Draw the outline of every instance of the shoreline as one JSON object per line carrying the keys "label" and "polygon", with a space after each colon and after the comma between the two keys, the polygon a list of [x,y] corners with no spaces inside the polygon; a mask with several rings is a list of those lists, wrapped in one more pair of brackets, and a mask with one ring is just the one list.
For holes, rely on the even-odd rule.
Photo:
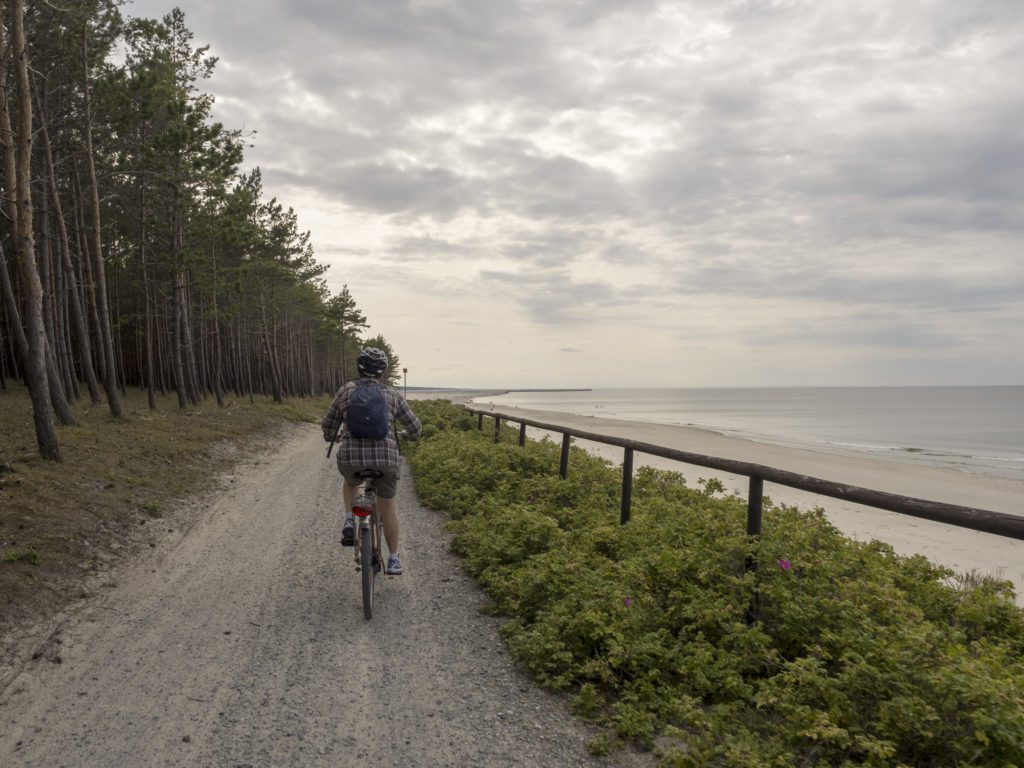
{"label": "shoreline", "polygon": [[[484,396],[475,399],[481,404],[498,408],[511,407],[708,430],[730,437],[772,445],[858,456],[867,456],[910,464],[933,466],[1024,481],[1024,386],[1002,388],[1019,393],[1011,399],[971,398],[928,400],[918,390],[965,390],[975,393],[983,387],[947,388],[906,387],[916,395],[895,397],[889,391],[899,387],[699,389],[691,390],[708,394],[675,398],[673,394],[684,390],[651,388],[594,390],[591,397],[544,395],[536,397],[511,391],[505,396]],[[847,399],[807,394],[828,389],[850,390]],[[890,394],[866,396],[862,393],[876,390]],[[766,393],[805,392],[802,396]],[[729,392],[751,392],[738,398]],[[943,421],[946,412],[952,416],[948,424]]]}
{"label": "shoreline", "polygon": [[492,397],[508,394],[511,390],[505,389],[447,389],[438,388],[434,389],[413,389],[404,394],[409,401],[432,399],[443,399],[448,400],[455,404],[473,404],[477,398]]}
{"label": "shoreline", "polygon": [[[760,464],[832,481],[913,497],[1020,515],[1024,498],[1024,481],[1013,478],[983,475],[961,470],[896,461],[891,458],[842,451],[778,445],[738,437],[699,427],[669,425],[495,405],[494,410],[522,416],[542,422],[654,444],[683,451]],[[876,539],[888,543],[901,555],[919,554],[956,571],[996,575],[1014,582],[1018,604],[1024,605],[1024,541],[903,515],[766,482],[765,495],[775,502],[807,509],[822,506],[829,520],[845,534],[860,541]],[[748,478],[638,453],[634,459],[635,466],[643,465],[680,472],[692,487],[699,478],[720,479],[728,492],[746,498]],[[578,446],[621,466],[622,449],[584,440],[573,440]],[[553,434],[530,426],[526,434],[537,439]]]}

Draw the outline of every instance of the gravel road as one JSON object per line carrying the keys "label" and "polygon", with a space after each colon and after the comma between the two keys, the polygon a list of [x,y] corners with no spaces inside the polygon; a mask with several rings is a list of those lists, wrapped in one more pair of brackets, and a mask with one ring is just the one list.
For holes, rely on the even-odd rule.
{"label": "gravel road", "polygon": [[585,744],[596,733],[569,715],[565,699],[540,691],[510,660],[497,632],[499,621],[479,613],[486,600],[449,552],[442,515],[418,505],[409,477],[403,478],[399,493],[405,574],[380,583],[373,621],[363,620],[358,579],[351,552],[337,545],[340,478],[315,426],[292,427],[273,452],[239,466],[184,533],[168,539],[145,560],[119,570],[114,583],[72,613],[0,693],[0,766],[641,766],[653,764],[653,757],[626,750],[601,759],[588,755]]}

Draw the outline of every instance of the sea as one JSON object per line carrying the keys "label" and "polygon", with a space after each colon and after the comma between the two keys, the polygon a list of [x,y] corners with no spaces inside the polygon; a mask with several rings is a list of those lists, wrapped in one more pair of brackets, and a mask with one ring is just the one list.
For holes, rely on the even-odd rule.
{"label": "sea", "polygon": [[888,459],[1024,480],[1024,386],[962,386],[958,387],[805,387],[783,388],[665,388],[597,389],[582,391],[517,391],[477,398],[477,402],[625,420],[704,428],[731,436],[778,445],[824,450],[842,454],[883,456]]}

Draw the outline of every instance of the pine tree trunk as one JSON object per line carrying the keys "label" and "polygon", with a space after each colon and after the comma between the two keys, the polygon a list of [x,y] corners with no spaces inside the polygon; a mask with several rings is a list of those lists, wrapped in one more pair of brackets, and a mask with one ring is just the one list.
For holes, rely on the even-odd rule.
{"label": "pine tree trunk", "polygon": [[[61,451],[52,419],[47,366],[47,347],[42,305],[43,295],[35,258],[30,170],[31,162],[32,114],[24,22],[24,0],[12,0],[11,42],[18,89],[19,123],[15,144],[16,196],[17,220],[13,222],[15,260],[19,267],[25,299],[27,355],[25,368],[33,407],[33,415],[40,454],[47,460],[62,461]],[[9,140],[5,137],[5,149],[10,149]],[[7,110],[5,95],[2,112]]]}
{"label": "pine tree trunk", "polygon": [[[37,90],[36,97],[44,164],[43,184],[48,194],[43,193],[41,206],[43,218],[47,228],[43,233],[47,255],[51,250],[49,244],[49,205],[53,204],[53,217],[57,223],[59,239],[57,248],[59,256],[53,259],[53,267],[50,271],[59,287],[57,306],[58,320],[56,334],[58,361],[65,380],[65,389],[78,397],[78,389],[70,352],[70,337],[66,334],[67,293],[68,285],[73,285],[74,270],[70,268],[70,259],[68,238],[57,187],[54,165],[46,120],[46,113]],[[87,335],[81,334],[82,328],[80,324],[78,330],[84,339],[82,368],[94,405],[100,402],[90,358]],[[73,308],[81,312],[78,295],[72,288]],[[50,339],[54,340],[55,336],[51,334]]]}
{"label": "pine tree trunk", "polygon": [[112,338],[113,342],[112,346],[115,357],[115,384],[119,386],[122,397],[126,395],[125,375],[126,376],[123,344],[121,326],[120,281],[120,270],[115,267],[114,276],[114,297],[112,314],[114,318]]}
{"label": "pine tree trunk", "polygon": [[315,389],[317,385],[314,361],[313,346],[313,334],[311,330],[305,335],[304,354],[306,361],[306,376],[307,380],[306,389],[304,393],[305,396],[312,397]]}
{"label": "pine tree trunk", "polygon": [[212,382],[215,396],[219,407],[224,407],[223,380],[222,370],[223,366],[221,337],[220,332],[218,315],[217,292],[218,277],[215,248],[212,252],[213,275],[212,286],[212,317],[213,347]]}
{"label": "pine tree trunk", "polygon": [[281,382],[280,375],[274,355],[274,349],[269,326],[267,321],[265,301],[261,290],[260,299],[260,306],[262,322],[262,336],[264,343],[267,357],[273,397],[275,403],[282,403],[284,398],[283,388]]}
{"label": "pine tree trunk", "polygon": [[[1,240],[0,241],[0,289],[3,293],[3,299],[9,326],[11,330],[12,342],[16,351],[16,357],[20,360],[23,367],[27,364],[28,352],[28,344],[22,324],[20,313],[8,270]],[[16,209],[8,207],[9,213]]]}
{"label": "pine tree trunk", "polygon": [[105,362],[103,384],[107,395],[110,412],[115,417],[121,417],[120,399],[117,389],[115,364],[102,245],[100,197],[95,168],[92,134],[92,120],[88,63],[87,30],[83,34],[83,64],[84,68],[83,93],[85,156],[89,178],[92,202],[94,275],[101,342],[101,353]]}
{"label": "pine tree trunk", "polygon": [[244,352],[243,319],[239,316],[238,321],[238,325],[236,357],[235,365],[237,378],[235,384],[237,397],[244,397],[247,393],[245,374],[246,370],[243,356]]}
{"label": "pine tree trunk", "polygon": [[254,403],[254,391],[256,382],[256,378],[253,371],[254,359],[254,355],[250,341],[248,337],[245,337],[245,351],[243,359],[246,365],[247,386],[250,403]]}
{"label": "pine tree trunk", "polygon": [[[14,131],[11,123],[6,88],[0,88],[0,145],[2,149],[4,184],[4,209],[10,222],[12,241],[18,237],[18,215],[16,151],[14,145]],[[22,377],[27,385],[28,344],[21,318],[21,314],[0,240],[0,288],[3,292],[3,299],[17,359],[22,366]],[[6,83],[7,77],[9,52],[2,24],[0,24],[0,83]],[[6,22],[2,4],[0,0],[0,22]],[[14,259],[14,269],[18,269],[16,253]]]}
{"label": "pine tree trunk", "polygon": [[[6,328],[7,344],[5,351],[8,364],[8,376],[12,379],[23,380],[19,359],[19,354],[16,347],[15,331],[8,316],[6,300],[3,300],[4,308],[0,313],[0,317]],[[6,262],[3,256],[2,246],[0,249],[0,270],[5,274],[7,273]],[[20,330],[20,325],[16,327]]]}
{"label": "pine tree trunk", "polygon": [[174,313],[174,336],[173,349],[174,383],[178,398],[180,408],[185,408],[190,402],[186,385],[185,369],[182,337],[183,315],[183,289],[181,282],[180,271],[175,270]]}
{"label": "pine tree trunk", "polygon": [[3,318],[3,312],[0,312],[0,390],[7,390],[7,370],[6,351],[4,342],[5,340],[5,322]]}
{"label": "pine tree trunk", "polygon": [[146,216],[147,206],[146,185],[142,182],[141,197],[141,208],[139,242],[139,255],[142,269],[144,300],[145,326],[144,354],[145,360],[145,378],[148,402],[148,406],[151,411],[156,411],[154,384],[155,375],[153,353],[153,311],[146,253]]}
{"label": "pine tree trunk", "polygon": [[53,347],[47,342],[45,352],[49,391],[52,407],[62,425],[77,425],[77,421],[67,400],[66,393],[61,382],[60,372]]}
{"label": "pine tree trunk", "polygon": [[153,353],[153,328],[151,298],[147,279],[144,286],[145,296],[145,349],[146,385],[149,410],[156,410],[154,383],[155,375]]}
{"label": "pine tree trunk", "polygon": [[53,291],[50,266],[51,258],[48,225],[48,209],[45,193],[42,197],[40,220],[40,251],[38,255],[37,264],[42,296],[41,306],[46,343],[46,360],[48,376],[48,384],[52,405],[62,425],[76,425],[77,423],[68,401],[64,381],[56,351],[56,327],[52,302]]}
{"label": "pine tree trunk", "polygon": [[161,397],[165,397],[169,391],[168,374],[170,363],[167,354],[168,330],[166,326],[166,309],[165,302],[160,303],[156,302],[158,295],[154,289],[153,295],[156,356],[156,368],[158,375],[157,381],[159,384]]}
{"label": "pine tree trunk", "polygon": [[57,347],[56,351],[59,365],[66,390],[73,399],[77,400],[79,396],[79,391],[70,350],[70,337],[68,325],[67,296],[66,278],[59,262],[55,259],[53,271],[55,282],[56,303],[55,305],[57,332],[56,343]]}
{"label": "pine tree trunk", "polygon": [[97,381],[105,379],[105,357],[97,353],[102,347],[99,331],[100,322],[97,310],[98,305],[91,265],[92,261],[86,230],[84,194],[78,168],[76,167],[74,177],[74,185],[75,193],[73,207],[77,251],[79,256],[75,266],[77,283],[81,288],[81,298],[87,329],[86,341],[92,366],[98,377]]}
{"label": "pine tree trunk", "polygon": [[200,300],[198,310],[197,338],[199,350],[197,357],[197,368],[199,388],[204,399],[211,390],[209,374],[209,345],[207,341],[207,335],[205,319],[205,303]]}
{"label": "pine tree trunk", "polygon": [[37,229],[39,233],[37,261],[40,282],[43,293],[42,311],[43,311],[44,326],[49,343],[53,346],[56,337],[54,315],[52,302],[53,294],[50,265],[51,261],[48,219],[48,207],[46,203],[46,194],[40,196],[40,210],[37,217],[38,221]]}
{"label": "pine tree trunk", "polygon": [[195,347],[193,325],[191,317],[192,313],[191,295],[187,281],[190,275],[186,272],[182,276],[183,282],[182,295],[183,293],[182,332],[186,379],[190,397],[193,403],[199,404],[205,397],[199,381],[198,366]]}
{"label": "pine tree trunk", "polygon": [[134,328],[133,336],[135,342],[134,357],[133,361],[134,365],[133,375],[131,380],[133,385],[143,389],[146,385],[145,371],[143,369],[145,357],[144,345],[145,341],[145,332],[144,328],[145,320],[143,307],[139,306],[140,298],[137,293],[135,297]]}
{"label": "pine tree trunk", "polygon": [[180,194],[176,189],[172,221],[173,228],[172,237],[172,247],[173,261],[175,265],[177,342],[182,366],[181,374],[187,400],[194,405],[201,401],[190,317],[190,303],[188,285],[189,274],[184,261],[183,223],[180,206]]}

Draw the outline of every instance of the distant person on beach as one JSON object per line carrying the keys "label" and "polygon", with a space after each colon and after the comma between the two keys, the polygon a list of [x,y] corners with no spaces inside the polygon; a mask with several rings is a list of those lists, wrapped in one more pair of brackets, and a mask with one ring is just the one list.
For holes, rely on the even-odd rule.
{"label": "distant person on beach", "polygon": [[[384,383],[383,378],[390,364],[387,355],[380,349],[368,347],[361,351],[357,359],[359,378],[347,383],[339,390],[321,423],[324,439],[329,442],[341,439],[336,462],[344,479],[343,494],[346,514],[342,529],[341,545],[354,546],[354,518],[352,512],[356,490],[362,483],[355,473],[368,469],[380,470],[384,475],[374,481],[389,554],[386,570],[389,575],[401,575],[402,569],[399,548],[399,523],[395,503],[400,466],[400,456],[395,426],[396,420],[402,424],[409,439],[416,440],[422,432],[421,423],[398,390]],[[388,417],[381,438],[356,437],[352,433],[350,404],[373,400],[377,398]],[[356,391],[364,388],[374,388],[369,391]]]}

